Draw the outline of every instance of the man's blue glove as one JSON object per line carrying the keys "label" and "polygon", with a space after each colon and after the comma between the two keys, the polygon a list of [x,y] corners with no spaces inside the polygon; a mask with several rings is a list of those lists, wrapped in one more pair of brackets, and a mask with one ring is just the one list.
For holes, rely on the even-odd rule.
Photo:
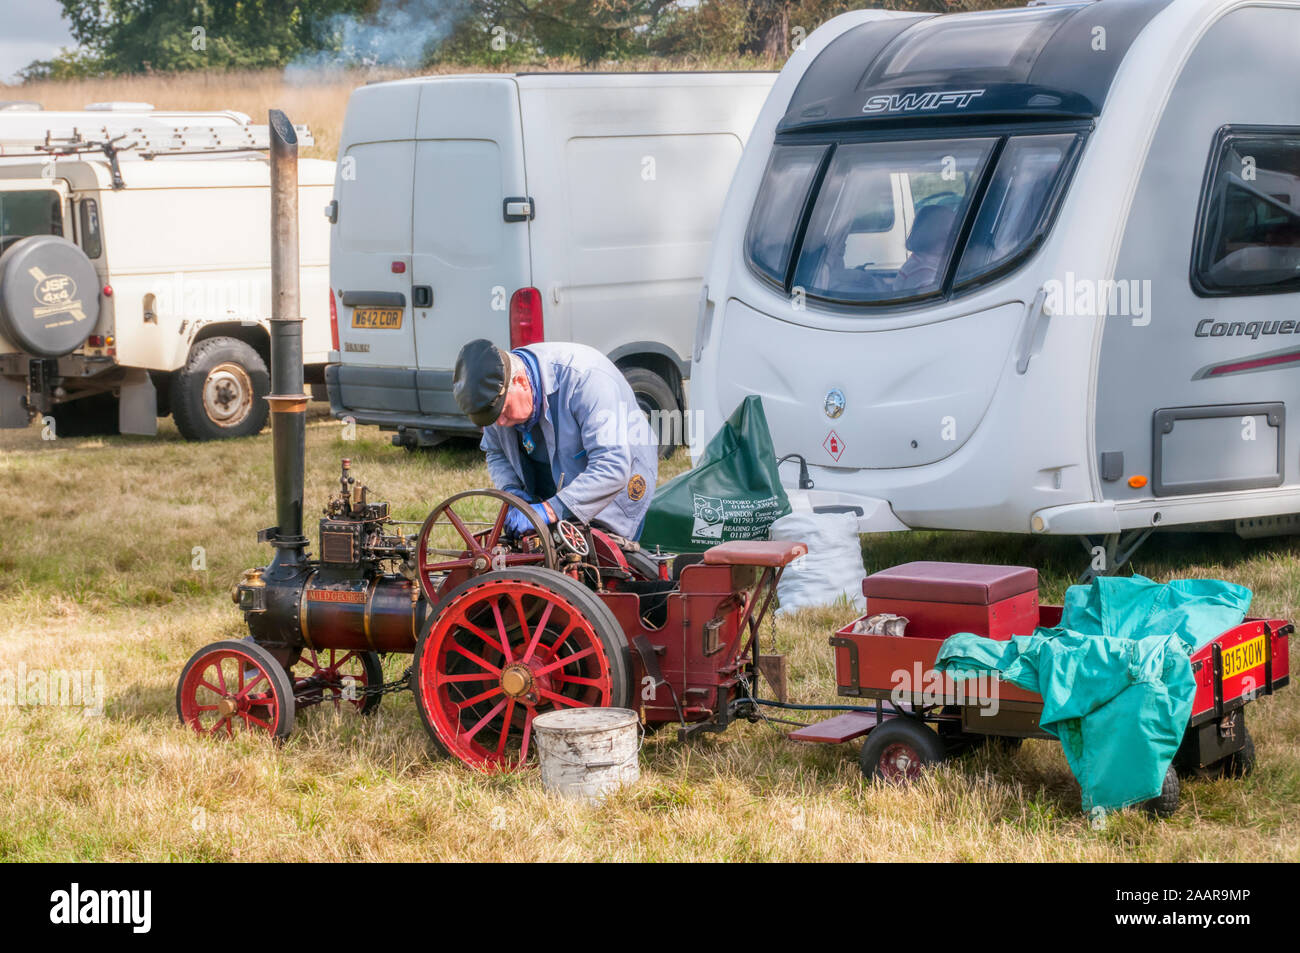
{"label": "man's blue glove", "polygon": [[[504,527],[507,532],[516,536],[535,531],[535,527],[525,514],[517,508],[511,508],[506,518]],[[555,521],[555,517],[545,503],[530,503],[529,506],[537,513],[543,524],[549,525]]]}

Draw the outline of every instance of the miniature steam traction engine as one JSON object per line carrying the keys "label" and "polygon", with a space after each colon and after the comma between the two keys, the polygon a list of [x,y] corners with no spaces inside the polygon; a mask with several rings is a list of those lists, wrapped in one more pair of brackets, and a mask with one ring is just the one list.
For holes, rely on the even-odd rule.
{"label": "miniature steam traction engine", "polygon": [[[583,524],[544,525],[519,498],[494,490],[463,492],[446,500],[409,536],[364,486],[357,488],[345,459],[338,490],[319,523],[319,557],[309,558],[303,527],[304,414],[296,245],[296,145],[292,127],[281,112],[271,113],[273,230],[272,423],[277,526],[258,535],[275,549],[269,565],[245,572],[233,595],[248,621],[249,638],[218,642],[194,653],[176,688],[178,713],[184,722],[203,732],[264,731],[281,738],[291,730],[296,710],[320,703],[372,712],[385,692],[410,686],[425,725],[439,746],[470,765],[509,767],[528,761],[535,715],[556,707],[611,706],[636,708],[648,725],[676,722],[682,731],[719,730],[746,708],[760,660],[757,634],[783,566],[806,550],[796,543],[732,543],[715,547],[674,575],[632,543]],[[409,677],[384,685],[380,657],[391,652],[415,654]],[[503,529],[511,506],[533,519],[532,531],[512,536]]]}
{"label": "miniature steam traction engine", "polygon": [[[422,718],[439,747],[470,765],[507,768],[529,758],[532,722],[538,713],[557,707],[607,706],[636,708],[650,727],[672,721],[684,732],[719,729],[746,711],[757,667],[759,624],[774,593],[781,567],[804,551],[801,543],[728,544],[714,548],[673,576],[633,544],[595,528],[563,522],[512,538],[502,530],[510,507],[533,513],[522,500],[497,490],[470,491],[453,496],[435,508],[416,533],[403,534],[384,503],[369,501],[367,488],[356,489],[345,459],[339,489],[320,521],[320,556],[312,560],[296,547],[279,546],[270,566],[246,571],[233,594],[250,627],[248,640],[220,642],[200,650],[188,663],[177,688],[180,718],[201,731],[261,730],[284,737],[300,708],[324,702],[365,713],[376,708],[383,693],[410,686]],[[379,657],[391,652],[415,654],[409,674],[385,686]],[[277,529],[260,534],[273,544],[283,538]]]}

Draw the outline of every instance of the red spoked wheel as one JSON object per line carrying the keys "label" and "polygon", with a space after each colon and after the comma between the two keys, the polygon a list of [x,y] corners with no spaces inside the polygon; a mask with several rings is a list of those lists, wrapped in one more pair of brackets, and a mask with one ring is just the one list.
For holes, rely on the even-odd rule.
{"label": "red spoked wheel", "polygon": [[599,706],[628,707],[631,691],[627,641],[609,609],[586,588],[563,574],[523,567],[479,576],[455,587],[445,596],[438,613],[427,621],[415,652],[415,696],[424,724],[440,748],[468,765],[485,770],[510,770],[525,765],[533,754],[532,727],[535,716],[552,709]]}
{"label": "red spoked wheel", "polygon": [[265,648],[251,641],[225,640],[203,647],[191,657],[178,680],[176,701],[179,720],[201,734],[233,736],[236,731],[264,732],[278,739],[287,736],[292,729],[295,715],[294,691],[284,668]]}
{"label": "red spoked wheel", "polygon": [[303,649],[299,658],[289,669],[293,680],[295,704],[297,710],[323,703],[331,704],[335,711],[354,710],[362,714],[370,714],[380,705],[382,695],[368,693],[366,689],[382,685],[384,679],[381,661],[376,652],[329,649],[315,650]]}
{"label": "red spoked wheel", "polygon": [[[416,553],[419,584],[430,605],[436,605],[442,591],[467,578],[491,571],[523,566],[554,568],[557,560],[548,528],[529,504],[512,494],[497,490],[470,490],[449,497],[429,514],[420,531]],[[512,538],[505,531],[505,521],[511,508],[517,508],[532,523],[532,531]]]}
{"label": "red spoked wheel", "polygon": [[920,722],[907,717],[899,716],[883,723],[870,732],[860,754],[861,768],[865,776],[898,783],[918,781],[925,766],[942,761],[946,754],[944,743],[938,734]]}

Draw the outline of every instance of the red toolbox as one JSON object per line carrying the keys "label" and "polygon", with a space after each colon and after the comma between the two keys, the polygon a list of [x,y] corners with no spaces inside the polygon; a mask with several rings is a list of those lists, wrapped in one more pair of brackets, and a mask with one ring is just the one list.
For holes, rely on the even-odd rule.
{"label": "red toolbox", "polygon": [[866,616],[891,613],[908,618],[905,636],[942,639],[958,632],[969,632],[996,639],[1007,639],[1014,635],[1030,635],[1039,624],[1038,575],[1035,569],[1026,567],[920,561],[904,564],[872,574],[863,581],[863,590],[867,600]]}

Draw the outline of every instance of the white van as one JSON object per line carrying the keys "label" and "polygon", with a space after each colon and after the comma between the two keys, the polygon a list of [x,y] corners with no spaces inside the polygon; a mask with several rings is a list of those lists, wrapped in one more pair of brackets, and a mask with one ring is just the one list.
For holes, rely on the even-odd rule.
{"label": "white van", "polygon": [[[863,11],[837,17],[812,34],[783,70],[756,126],[725,206],[708,272],[695,353],[691,398],[711,433],[747,393],[762,394],[777,452],[806,458],[811,504],[854,507],[863,531],[933,528],[1101,536],[1118,561],[1154,528],[1198,524],[1256,534],[1294,529],[1300,503],[1300,37],[1300,4],[1292,0],[1100,0],[941,16]],[[782,470],[792,485],[799,476],[793,459]]]}
{"label": "white van", "polygon": [[331,271],[341,362],[328,370],[329,391],[335,415],[397,431],[393,442],[410,447],[435,444],[449,434],[477,431],[453,402],[450,378],[460,346],[480,336],[510,348],[542,339],[583,342],[604,352],[624,370],[645,412],[660,415],[665,432],[679,422],[703,271],[717,217],[743,146],[776,74],[744,73],[510,74],[430,77],[375,84],[354,91],[343,128],[332,212]]}
{"label": "white van", "polygon": [[[155,434],[158,417],[171,414],[186,439],[212,439],[258,433],[267,419],[270,297],[269,176],[266,127],[237,112],[164,112],[141,103],[98,103],[82,111],[45,111],[33,103],[0,105],[0,428],[26,428],[34,416],[42,419],[46,437],[109,433]],[[322,387],[331,349],[328,295],[328,226],[320,218],[334,179],[333,162],[304,159],[299,162],[301,291],[306,379]],[[298,127],[301,145],[311,142],[307,127]]]}

